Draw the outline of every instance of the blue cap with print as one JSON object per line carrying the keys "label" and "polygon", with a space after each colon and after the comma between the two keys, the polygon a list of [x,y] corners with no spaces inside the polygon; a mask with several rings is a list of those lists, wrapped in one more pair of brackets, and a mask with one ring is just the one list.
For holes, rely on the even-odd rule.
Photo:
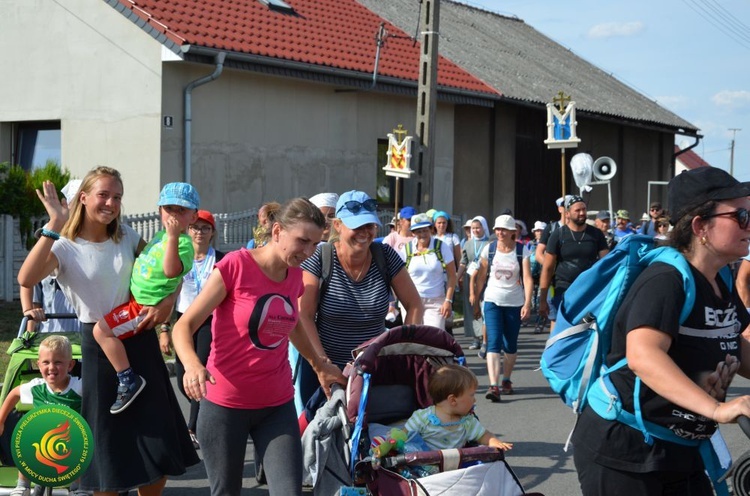
{"label": "blue cap with print", "polygon": [[352,229],[356,229],[366,224],[376,224],[378,227],[382,225],[377,215],[377,202],[368,195],[361,191],[353,190],[342,194],[339,199],[336,205],[336,217],[342,221],[347,228]]}
{"label": "blue cap with print", "polygon": [[411,219],[411,230],[413,231],[432,226],[433,223],[430,217],[427,213],[421,213],[414,215]]}
{"label": "blue cap with print", "polygon": [[167,183],[162,189],[159,196],[158,206],[175,205],[197,210],[199,208],[200,200],[197,190],[190,184],[182,182]]}

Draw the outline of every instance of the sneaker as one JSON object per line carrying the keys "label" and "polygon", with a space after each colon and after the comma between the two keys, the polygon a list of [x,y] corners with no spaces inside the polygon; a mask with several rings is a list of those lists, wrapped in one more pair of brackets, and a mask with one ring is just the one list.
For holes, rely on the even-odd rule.
{"label": "sneaker", "polygon": [[475,340],[469,345],[468,349],[471,350],[476,350],[480,349],[481,345],[481,342],[477,340]]}
{"label": "sneaker", "polygon": [[534,334],[540,334],[542,333],[543,325],[544,324],[537,324],[534,329]]}
{"label": "sneaker", "polygon": [[490,400],[494,403],[497,403],[501,401],[501,393],[499,387],[495,385],[489,387],[485,397]]}
{"label": "sneaker", "polygon": [[502,389],[502,394],[508,395],[512,395],[514,391],[512,387],[512,383],[513,382],[508,379],[504,379],[503,378],[501,387]]}
{"label": "sneaker", "polygon": [[23,487],[19,486],[20,487],[16,487],[10,491],[9,495],[12,496],[30,496],[31,492],[30,488]]}
{"label": "sneaker", "polygon": [[189,433],[191,441],[195,450],[196,450],[200,449],[200,445],[196,435],[194,432],[189,430]]}
{"label": "sneaker", "polygon": [[478,357],[482,359],[486,359],[487,352],[486,351],[486,343],[482,343],[480,348],[477,354]]}
{"label": "sneaker", "polygon": [[146,385],[146,381],[140,375],[135,375],[136,379],[130,385],[118,384],[116,400],[110,408],[110,414],[117,414],[123,411],[130,406],[130,405],[142,391]]}

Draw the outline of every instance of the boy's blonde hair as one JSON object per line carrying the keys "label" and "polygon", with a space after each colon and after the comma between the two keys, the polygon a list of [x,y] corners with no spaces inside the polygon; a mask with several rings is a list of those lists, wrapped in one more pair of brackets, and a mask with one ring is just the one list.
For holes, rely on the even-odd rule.
{"label": "boy's blonde hair", "polygon": [[467,390],[478,386],[478,381],[473,372],[466,367],[455,364],[448,364],[439,367],[430,377],[428,383],[428,391],[430,396],[435,404],[447,399],[449,395],[459,396]]}
{"label": "boy's blonde hair", "polygon": [[68,360],[72,359],[72,345],[67,337],[60,335],[50,335],[43,340],[40,344],[40,349],[44,347],[53,352],[59,352],[65,355]]}

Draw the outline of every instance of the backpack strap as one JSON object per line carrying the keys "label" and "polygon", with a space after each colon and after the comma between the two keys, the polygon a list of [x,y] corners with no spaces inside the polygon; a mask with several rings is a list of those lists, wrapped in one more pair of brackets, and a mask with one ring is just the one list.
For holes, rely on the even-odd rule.
{"label": "backpack strap", "polygon": [[523,286],[523,256],[525,245],[520,243],[516,243],[516,255],[520,270],[519,273],[521,284]]}
{"label": "backpack strap", "polygon": [[433,249],[435,253],[437,258],[441,264],[444,274],[446,271],[446,266],[442,253],[442,242],[439,238],[434,238],[434,245]]}
{"label": "backpack strap", "polygon": [[[333,246],[330,242],[321,243],[321,275],[319,281],[319,301],[326,291],[331,278],[332,270]],[[390,289],[391,283],[391,278],[389,273],[382,243],[374,242],[370,244],[370,251],[372,255],[374,263],[382,278]]]}
{"label": "backpack strap", "polygon": [[491,268],[497,249],[497,241],[492,241],[489,246],[488,257],[488,269]]}
{"label": "backpack strap", "polygon": [[370,246],[370,250],[374,261],[382,279],[386,282],[389,288],[391,287],[391,278],[389,273],[385,256],[384,248],[382,243],[377,243],[373,242]]}
{"label": "backpack strap", "polygon": [[408,271],[409,266],[412,258],[413,258],[413,251],[412,242],[411,240],[404,245],[404,246],[406,257],[405,263],[407,271]]}
{"label": "backpack strap", "polygon": [[[426,251],[424,255],[431,253],[435,253],[436,256],[442,267],[444,274],[446,271],[446,265],[442,253],[442,240],[433,237],[434,241],[433,248]],[[414,255],[412,244],[412,240],[404,246],[405,250],[406,258],[405,262],[407,270]]]}
{"label": "backpack strap", "polygon": [[321,244],[321,276],[319,280],[319,300],[321,295],[325,294],[331,276],[332,268],[332,264],[333,248],[331,243],[328,242]]}

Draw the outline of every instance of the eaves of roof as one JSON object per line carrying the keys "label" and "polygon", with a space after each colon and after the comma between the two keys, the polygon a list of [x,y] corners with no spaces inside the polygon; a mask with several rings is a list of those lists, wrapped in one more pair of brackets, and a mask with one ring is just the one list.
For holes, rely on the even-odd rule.
{"label": "eaves of roof", "polygon": [[[291,14],[272,9],[257,0],[206,0],[198,3],[193,0],[104,0],[175,53],[186,59],[203,61],[212,53],[222,51],[227,54],[228,65],[243,66],[257,70],[319,80],[335,80],[339,84],[356,88],[369,87],[364,81],[373,77],[377,47],[376,36],[382,22],[387,33],[377,69],[377,90],[393,91],[396,87],[405,87],[397,91],[416,94],[416,84],[419,74],[419,46],[405,32],[380,18],[354,0],[286,0],[295,10]],[[444,57],[440,57],[438,64],[438,93],[440,99],[487,105],[499,97],[499,92]]]}
{"label": "eaves of roof", "polygon": [[[560,91],[572,96],[579,111],[595,116],[623,119],[683,134],[697,135],[697,127],[656,103],[537,31],[519,19],[507,17],[449,0],[440,0],[440,53],[502,93],[502,99],[520,103],[526,102],[535,106],[545,105]],[[413,26],[418,7],[417,2],[410,0],[358,0],[367,8],[403,29]]]}

